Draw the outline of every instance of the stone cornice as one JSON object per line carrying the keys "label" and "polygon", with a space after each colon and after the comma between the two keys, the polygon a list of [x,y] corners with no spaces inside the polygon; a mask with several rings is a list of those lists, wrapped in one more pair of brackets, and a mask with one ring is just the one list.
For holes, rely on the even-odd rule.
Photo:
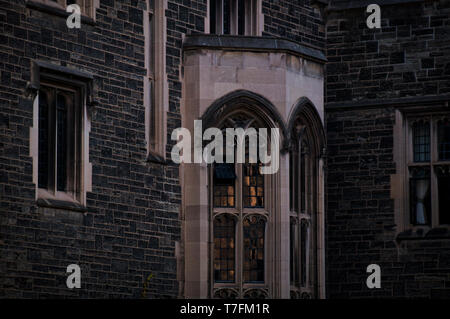
{"label": "stone cornice", "polygon": [[325,63],[327,60],[324,53],[318,49],[312,48],[296,42],[282,38],[266,36],[246,36],[224,35],[200,34],[192,34],[185,37],[183,44],[183,50],[190,50],[199,48],[214,49],[224,49],[240,51],[279,52],[287,52],[294,55],[301,56],[320,63]]}

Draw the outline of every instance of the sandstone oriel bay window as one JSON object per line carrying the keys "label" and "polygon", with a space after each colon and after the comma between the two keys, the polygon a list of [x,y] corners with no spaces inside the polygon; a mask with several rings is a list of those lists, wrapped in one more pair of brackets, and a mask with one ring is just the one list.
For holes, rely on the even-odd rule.
{"label": "sandstone oriel bay window", "polygon": [[409,201],[409,223],[418,226],[423,225],[434,226],[446,224],[450,225],[450,202],[449,198],[450,190],[450,116],[447,114],[424,114],[421,116],[408,117],[407,133],[406,135],[408,148],[407,151],[407,174],[408,180],[407,184]]}

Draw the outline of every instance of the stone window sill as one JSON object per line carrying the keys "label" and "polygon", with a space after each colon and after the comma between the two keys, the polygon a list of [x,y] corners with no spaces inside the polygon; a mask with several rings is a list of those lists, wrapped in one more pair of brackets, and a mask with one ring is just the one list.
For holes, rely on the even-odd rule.
{"label": "stone window sill", "polygon": [[430,239],[428,240],[437,239],[450,239],[450,228],[447,226],[439,226],[441,227],[430,228],[426,228],[410,229],[397,234],[396,239],[397,241],[410,240],[425,240]]}
{"label": "stone window sill", "polygon": [[88,211],[87,207],[86,207],[75,202],[66,201],[54,199],[49,199],[39,198],[36,202],[38,206],[43,207],[58,209],[68,210],[82,212],[86,212]]}
{"label": "stone window sill", "polygon": [[153,152],[149,152],[149,154],[147,156],[147,162],[155,163],[159,164],[163,164],[166,165],[167,163],[167,161],[161,156]]}
{"label": "stone window sill", "polygon": [[[26,1],[26,6],[31,9],[37,10],[43,12],[57,16],[58,16],[66,18],[72,13],[66,12],[65,10],[37,1],[30,0]],[[95,26],[96,24],[95,20],[87,16],[83,15],[81,15],[81,23],[84,23],[90,25]]]}

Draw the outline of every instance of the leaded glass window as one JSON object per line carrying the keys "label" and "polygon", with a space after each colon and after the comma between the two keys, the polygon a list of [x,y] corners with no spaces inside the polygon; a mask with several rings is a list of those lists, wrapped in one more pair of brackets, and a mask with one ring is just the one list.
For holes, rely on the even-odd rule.
{"label": "leaded glass window", "polygon": [[265,221],[263,217],[254,215],[244,219],[243,227],[244,237],[244,282],[264,282],[264,257],[265,225]]}
{"label": "leaded glass window", "polygon": [[264,176],[260,174],[260,163],[246,163],[243,168],[243,195],[244,207],[252,207],[252,208],[264,206]]}
{"label": "leaded glass window", "polygon": [[414,162],[426,162],[430,160],[430,126],[428,122],[418,122],[413,125],[413,142]]}
{"label": "leaded glass window", "polygon": [[235,241],[236,237],[235,232],[235,218],[228,214],[221,214],[215,218],[214,223],[214,280],[217,282],[234,282],[235,278]]}
{"label": "leaded glass window", "polygon": [[226,163],[218,163],[214,165],[214,193],[213,198],[215,207],[235,207],[235,179],[236,177],[234,164]]}

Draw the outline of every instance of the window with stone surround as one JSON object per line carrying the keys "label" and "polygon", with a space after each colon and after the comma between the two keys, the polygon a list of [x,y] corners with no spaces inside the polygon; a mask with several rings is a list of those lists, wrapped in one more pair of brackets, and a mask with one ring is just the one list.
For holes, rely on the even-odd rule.
{"label": "window with stone surround", "polygon": [[40,196],[69,200],[79,200],[80,195],[81,148],[80,150],[81,132],[81,98],[79,90],[68,87],[64,87],[48,84],[42,84],[39,93],[39,126],[38,173],[38,187]]}
{"label": "window with stone surround", "polygon": [[144,20],[145,56],[145,66],[147,71],[144,77],[144,100],[145,110],[146,132],[147,151],[151,160],[163,161],[165,157],[166,133],[166,116],[168,96],[167,95],[167,82],[165,68],[165,51],[166,27],[165,10],[168,1],[147,0],[147,10],[144,10]]}
{"label": "window with stone surround", "polygon": [[91,74],[41,61],[32,61],[32,75],[27,91],[35,93],[33,108],[33,126],[30,130],[30,154],[33,159],[33,181],[36,185],[36,197],[39,205],[64,207],[83,210],[86,203],[86,193],[91,190],[92,168],[89,158],[90,111],[96,103],[93,97],[93,78]]}
{"label": "window with stone surround", "polygon": [[406,217],[409,224],[415,226],[426,226],[435,227],[439,225],[450,225],[450,203],[449,199],[450,189],[450,115],[442,113],[428,114],[412,115],[407,118],[406,133],[405,135],[407,148],[406,153],[406,160],[407,164],[406,169],[405,176],[407,180],[405,181],[407,198],[406,205],[408,213]]}
{"label": "window with stone surround", "polygon": [[261,0],[209,0],[209,22],[210,34],[241,35],[251,35],[256,36],[261,34],[261,29],[260,24],[262,20],[261,7]]}

